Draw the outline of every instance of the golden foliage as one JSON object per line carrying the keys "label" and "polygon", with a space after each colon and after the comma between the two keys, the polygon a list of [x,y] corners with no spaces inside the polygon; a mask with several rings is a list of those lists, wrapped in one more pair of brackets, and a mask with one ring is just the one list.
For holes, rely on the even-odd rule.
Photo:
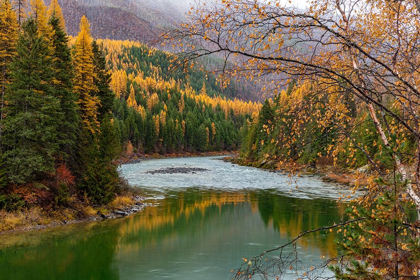
{"label": "golden foliage", "polygon": [[47,16],[49,20],[52,16],[53,15],[57,18],[59,19],[59,25],[63,31],[66,31],[66,29],[64,17],[62,13],[62,10],[60,6],[57,1],[58,0],[51,0],[51,2],[47,12]]}
{"label": "golden foliage", "polygon": [[99,101],[98,97],[94,95],[98,90],[94,82],[95,75],[93,61],[92,38],[90,34],[90,26],[87,18],[83,16],[80,23],[80,31],[76,39],[75,47],[74,62],[75,77],[74,78],[74,88],[79,97],[77,102],[79,105],[81,112],[82,121],[85,127],[86,128],[93,133],[96,133],[98,126],[97,113]]}

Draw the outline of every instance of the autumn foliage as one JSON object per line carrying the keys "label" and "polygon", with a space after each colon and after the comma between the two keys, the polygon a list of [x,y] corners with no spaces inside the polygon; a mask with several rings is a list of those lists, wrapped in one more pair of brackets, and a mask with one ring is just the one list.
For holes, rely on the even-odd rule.
{"label": "autumn foliage", "polygon": [[257,115],[261,107],[260,103],[250,101],[246,102],[236,98],[230,99],[221,94],[233,94],[235,88],[226,92],[218,85],[215,75],[207,75],[196,68],[191,68],[187,74],[170,68],[174,55],[157,50],[137,42],[127,41],[98,40],[111,71],[110,87],[115,94],[116,100],[113,108],[122,146],[126,146],[128,152],[133,148],[133,153],[149,153],[200,152],[224,150],[236,150],[241,140],[238,132],[245,120]]}
{"label": "autumn foliage", "polygon": [[[420,175],[420,137],[418,112],[419,82],[419,23],[420,6],[418,1],[311,1],[307,9],[297,9],[284,1],[221,0],[215,5],[204,5],[191,9],[190,21],[167,35],[168,40],[182,49],[183,63],[210,55],[216,55],[226,61],[221,71],[225,74],[235,75],[259,82],[264,76],[265,88],[273,93],[273,99],[265,102],[259,117],[246,127],[247,140],[242,154],[252,160],[277,160],[280,169],[285,161],[291,160],[316,166],[318,160],[329,158],[338,166],[358,168],[371,176],[369,183],[364,186],[366,194],[353,201],[354,205],[350,212],[354,222],[346,223],[344,238],[339,242],[345,247],[344,256],[334,270],[339,279],[381,279],[416,278],[420,273],[420,262],[418,258],[420,207],[419,181]],[[240,272],[237,277],[245,279],[261,272],[261,267],[252,267]]]}

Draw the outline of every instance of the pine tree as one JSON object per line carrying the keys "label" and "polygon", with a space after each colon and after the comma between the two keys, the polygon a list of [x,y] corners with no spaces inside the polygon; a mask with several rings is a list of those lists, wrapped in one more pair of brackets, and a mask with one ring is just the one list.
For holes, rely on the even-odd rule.
{"label": "pine tree", "polygon": [[111,74],[108,70],[106,66],[106,62],[105,58],[96,41],[93,41],[92,44],[93,57],[94,71],[95,75],[94,78],[94,82],[98,90],[95,95],[99,98],[100,102],[100,106],[98,109],[98,118],[101,122],[105,115],[111,114],[111,110],[115,97],[114,93],[112,92],[110,88]]}
{"label": "pine tree", "polygon": [[1,193],[4,192],[4,189],[7,188],[8,184],[7,170],[4,164],[2,154],[0,154],[0,195],[1,197]]}
{"label": "pine tree", "polygon": [[56,2],[56,5],[49,21],[53,31],[51,40],[53,51],[52,55],[53,59],[53,72],[55,95],[60,101],[60,107],[63,114],[63,119],[56,121],[59,123],[58,132],[60,150],[62,153],[62,157],[65,162],[71,161],[71,165],[74,165],[74,160],[76,147],[77,133],[79,125],[79,118],[77,111],[76,97],[73,91],[73,68],[70,50],[68,46],[68,38],[61,24],[63,21],[60,14],[55,12],[55,10],[61,10]]}
{"label": "pine tree", "polygon": [[266,99],[261,110],[258,123],[258,140],[257,147],[262,148],[260,147],[267,143],[269,139],[269,135],[266,131],[271,128],[271,124],[273,123],[274,114],[269,101]]}
{"label": "pine tree", "polygon": [[206,151],[207,143],[207,131],[205,126],[203,125],[205,124],[201,124],[195,134],[195,140],[196,148],[199,152],[203,152]]}
{"label": "pine tree", "polygon": [[52,85],[52,63],[47,44],[43,37],[38,35],[38,30],[34,19],[29,19],[23,26],[17,45],[17,55],[10,65],[10,73],[12,81],[6,93],[6,101],[8,105],[5,111],[7,117],[3,120],[4,130],[2,141],[5,147],[4,157],[9,179],[13,183],[23,183],[32,182],[54,172],[55,157],[59,147],[57,137],[57,120],[61,119],[60,105],[59,101],[54,95],[54,89]]}
{"label": "pine tree", "polygon": [[114,95],[110,89],[110,75],[106,67],[105,59],[96,42],[91,39],[90,32],[90,28],[86,17],[82,17],[80,25],[80,32],[77,39],[74,57],[75,71],[74,87],[79,96],[78,105],[79,103],[81,117],[83,124],[81,138],[79,142],[80,146],[80,152],[79,156],[81,160],[80,169],[81,180],[79,182],[79,187],[87,196],[91,201],[100,204],[104,204],[110,202],[113,198],[117,189],[118,177],[117,166],[112,163],[117,153],[117,149],[119,140],[114,126],[111,121],[111,110],[114,100]]}
{"label": "pine tree", "polygon": [[[7,86],[9,82],[8,70],[8,65],[16,53],[16,43],[18,36],[18,30],[19,28],[15,13],[9,0],[2,0],[0,3],[0,67],[1,71],[0,86],[1,95],[0,114],[0,123],[3,119],[4,115],[3,113],[5,104],[4,99]],[[0,139],[2,135],[2,128],[0,124]]]}
{"label": "pine tree", "polygon": [[87,18],[83,16],[80,23],[80,31],[78,35],[75,47],[74,62],[75,77],[74,78],[74,89],[78,95],[78,102],[80,109],[80,113],[83,125],[83,127],[92,133],[97,133],[99,123],[97,119],[99,99],[96,95],[98,88],[95,83],[95,79],[97,79],[94,69],[94,56],[92,46],[92,39],[90,33],[90,26]]}
{"label": "pine tree", "polygon": [[92,134],[88,131],[83,131],[80,143],[81,158],[83,165],[83,170],[79,184],[79,188],[84,192],[91,202],[98,204],[105,204],[109,202],[114,198],[115,194],[118,190],[119,175],[117,171],[117,166],[112,162],[118,154],[119,139],[118,139],[116,130],[110,119],[110,114],[103,117],[99,134]]}

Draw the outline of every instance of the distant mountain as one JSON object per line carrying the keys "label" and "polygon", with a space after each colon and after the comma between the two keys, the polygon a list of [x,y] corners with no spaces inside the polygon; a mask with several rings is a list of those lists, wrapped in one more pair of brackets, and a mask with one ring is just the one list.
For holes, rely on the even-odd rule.
{"label": "distant mountain", "polygon": [[[191,0],[89,0],[57,0],[63,9],[64,17],[66,21],[67,31],[69,35],[77,35],[79,28],[79,23],[82,16],[85,14],[91,24],[91,29],[93,37],[106,39],[105,38],[121,40],[137,40],[146,43],[153,43],[164,30],[171,27],[185,19],[185,12],[189,10]],[[47,4],[49,5],[49,0],[46,0]]]}

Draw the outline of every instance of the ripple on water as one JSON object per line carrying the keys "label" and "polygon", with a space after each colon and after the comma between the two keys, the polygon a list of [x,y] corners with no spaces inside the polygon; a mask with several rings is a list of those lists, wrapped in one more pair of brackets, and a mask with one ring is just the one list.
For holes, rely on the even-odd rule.
{"label": "ripple on water", "polygon": [[[336,199],[343,196],[351,195],[350,191],[341,189],[337,186],[326,183],[315,177],[290,177],[286,174],[271,172],[255,168],[236,165],[219,160],[223,157],[195,157],[191,158],[176,158],[152,160],[146,160],[136,164],[122,165],[120,169],[122,176],[126,178],[131,185],[159,192],[163,190],[197,187],[210,189],[237,190],[243,189],[249,190],[268,189],[275,190],[281,194],[287,196],[307,199],[322,198]],[[173,167],[177,167],[200,168],[207,169],[210,171],[185,174],[181,173],[169,174],[151,174],[146,172]]]}

